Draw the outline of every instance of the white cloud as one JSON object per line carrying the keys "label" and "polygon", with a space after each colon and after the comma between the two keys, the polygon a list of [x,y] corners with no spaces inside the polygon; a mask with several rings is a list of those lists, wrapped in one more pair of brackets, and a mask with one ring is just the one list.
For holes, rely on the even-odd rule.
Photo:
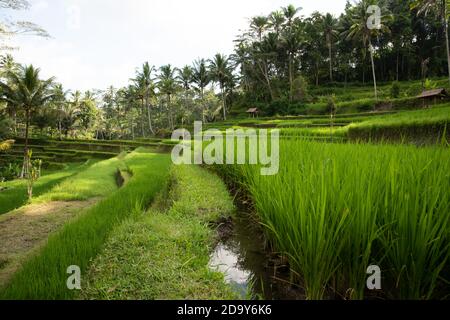
{"label": "white cloud", "polygon": [[[55,75],[67,88],[76,89],[105,88],[110,85],[119,86],[126,85],[129,78],[133,76],[135,68],[147,61],[157,66],[170,63],[180,67],[200,57],[208,58],[218,52],[229,54],[233,49],[233,41],[241,29],[246,28],[250,17],[260,14],[266,14],[290,3],[303,7],[302,13],[306,15],[316,10],[338,14],[344,9],[346,0],[329,1],[325,0],[306,1],[282,0],[230,0],[226,1],[202,0],[67,0],[35,1],[33,10],[19,15],[41,25],[54,37],[50,41],[28,37],[18,38],[17,42],[21,48],[15,55],[18,60],[25,63],[32,63],[40,67],[45,76]],[[79,7],[79,11],[72,10]]]}

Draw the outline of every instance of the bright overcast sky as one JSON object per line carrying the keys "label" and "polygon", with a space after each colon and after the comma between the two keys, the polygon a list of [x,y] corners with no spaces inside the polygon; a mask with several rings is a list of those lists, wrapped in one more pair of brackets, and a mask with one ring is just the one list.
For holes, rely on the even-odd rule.
{"label": "bright overcast sky", "polygon": [[337,15],[344,11],[346,0],[227,0],[223,1],[211,0],[30,0],[33,6],[31,10],[19,14],[12,12],[6,14],[11,18],[29,20],[39,24],[51,34],[52,38],[48,40],[30,37],[19,37],[13,42],[21,49],[12,53],[19,62],[39,66],[44,77],[54,76],[68,89],[104,89],[111,85],[118,87],[126,85],[138,66],[147,60],[151,65],[160,66],[169,63],[177,67],[181,67],[200,57],[209,58],[218,52],[228,54],[233,51],[233,41],[242,29],[246,28],[250,17],[261,14],[266,14],[290,3],[303,8],[302,15],[308,15],[314,11],[329,12]]}

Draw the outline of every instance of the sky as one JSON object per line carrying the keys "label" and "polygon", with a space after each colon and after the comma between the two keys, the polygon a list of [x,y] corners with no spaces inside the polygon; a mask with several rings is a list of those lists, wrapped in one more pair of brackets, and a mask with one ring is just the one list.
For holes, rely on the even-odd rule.
{"label": "sky", "polygon": [[137,68],[146,61],[158,67],[167,64],[177,67],[189,65],[198,58],[211,58],[217,53],[229,54],[233,52],[233,41],[241,31],[248,27],[249,18],[258,15],[266,15],[272,11],[291,4],[302,8],[299,14],[307,16],[315,11],[332,13],[338,15],[344,11],[346,0],[215,0],[29,0],[32,5],[30,10],[20,12],[8,11],[1,14],[13,20],[29,20],[43,27],[51,36],[50,40],[28,36],[15,37],[10,43],[19,48],[11,53],[19,63],[32,64],[40,68],[42,77],[48,78],[53,76],[68,89],[75,90],[104,89],[112,85],[116,87],[125,86],[134,75]]}

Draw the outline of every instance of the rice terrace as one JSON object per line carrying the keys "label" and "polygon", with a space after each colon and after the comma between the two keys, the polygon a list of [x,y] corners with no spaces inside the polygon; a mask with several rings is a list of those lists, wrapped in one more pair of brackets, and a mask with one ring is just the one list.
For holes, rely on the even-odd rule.
{"label": "rice terrace", "polygon": [[[0,300],[140,300],[211,301],[344,300],[370,301],[407,300],[448,300],[450,296],[450,52],[448,29],[450,1],[412,0],[303,1],[231,1],[226,4],[214,1],[171,1],[172,17],[165,1],[58,1],[0,0]],[[178,314],[214,312],[183,304]],[[234,313],[267,312],[234,307]],[[200,33],[196,20],[201,15],[206,17]],[[113,23],[123,16],[123,27]]]}

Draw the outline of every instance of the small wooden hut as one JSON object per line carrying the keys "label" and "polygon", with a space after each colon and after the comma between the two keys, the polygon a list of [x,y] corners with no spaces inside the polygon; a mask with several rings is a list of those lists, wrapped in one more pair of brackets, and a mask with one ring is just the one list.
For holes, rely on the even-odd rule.
{"label": "small wooden hut", "polygon": [[259,109],[257,108],[251,108],[247,110],[246,113],[250,115],[248,116],[252,118],[257,118],[259,115]]}
{"label": "small wooden hut", "polygon": [[444,88],[438,88],[440,89],[427,90],[422,92],[417,98],[418,99],[422,100],[422,103],[425,108],[431,104],[435,104],[439,101],[445,100],[448,99],[449,95],[448,94]]}

